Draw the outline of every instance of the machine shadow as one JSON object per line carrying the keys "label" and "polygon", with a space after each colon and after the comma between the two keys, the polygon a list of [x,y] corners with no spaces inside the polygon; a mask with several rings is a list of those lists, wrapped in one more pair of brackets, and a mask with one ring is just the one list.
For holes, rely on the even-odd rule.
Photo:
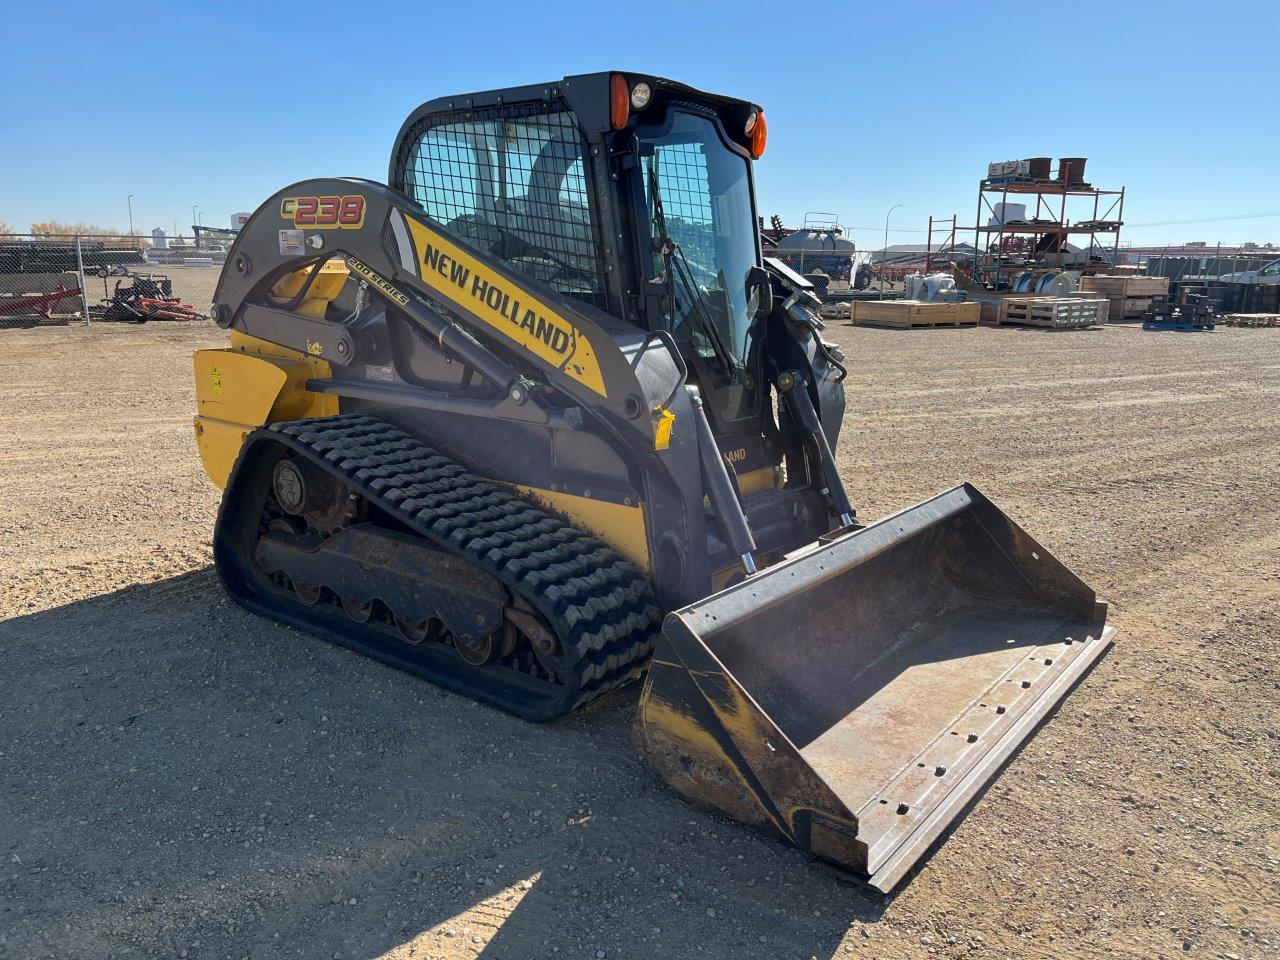
{"label": "machine shadow", "polygon": [[[713,955],[777,957],[778,943],[804,943],[804,955],[832,956],[853,924],[878,921],[888,902],[872,890],[841,883],[783,844],[681,801],[650,773],[627,740],[638,687],[624,688],[575,718],[549,727],[523,723],[340,648],[246,613],[226,600],[211,568],[0,622],[0,743],[6,744],[0,789],[11,812],[0,821],[0,850],[23,865],[11,893],[32,906],[18,934],[75,956],[101,956],[129,945],[133,956],[337,956],[422,955],[453,939],[488,957],[549,955],[552,947],[606,949],[610,955],[686,956],[691,935]],[[767,933],[733,924],[722,919],[746,912],[768,913]]]}

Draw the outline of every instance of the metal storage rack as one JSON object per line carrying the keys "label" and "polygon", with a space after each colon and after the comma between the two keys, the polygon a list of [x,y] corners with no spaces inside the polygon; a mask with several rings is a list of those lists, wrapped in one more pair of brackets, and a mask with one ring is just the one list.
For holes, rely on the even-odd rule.
{"label": "metal storage rack", "polygon": [[[1060,170],[1059,178],[1040,180],[1022,177],[987,179],[980,181],[974,235],[974,278],[988,274],[998,290],[1002,273],[1040,268],[1063,267],[1063,243],[1071,236],[1087,237],[1089,250],[1102,246],[1099,238],[1110,238],[1113,261],[1119,249],[1119,233],[1122,225],[1125,188],[1115,190],[1099,189],[1086,182],[1065,180]],[[1008,222],[1004,217],[1009,199],[1034,198],[1035,207],[1026,220]],[[1069,198],[1092,198],[1091,217],[1071,222],[1067,220]]]}
{"label": "metal storage rack", "polygon": [[955,255],[958,217],[953,214],[949,220],[931,215],[928,222],[925,257],[924,273],[930,273],[935,262],[945,266]]}

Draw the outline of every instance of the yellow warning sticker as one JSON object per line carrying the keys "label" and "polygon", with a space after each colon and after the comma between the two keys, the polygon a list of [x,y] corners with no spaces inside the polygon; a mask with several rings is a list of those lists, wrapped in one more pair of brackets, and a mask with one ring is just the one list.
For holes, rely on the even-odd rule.
{"label": "yellow warning sticker", "polygon": [[221,373],[218,367],[213,366],[210,368],[211,388],[211,392],[213,396],[221,396],[222,392],[222,384]]}
{"label": "yellow warning sticker", "polygon": [[665,407],[658,407],[654,433],[655,442],[653,447],[658,452],[669,448],[672,429],[675,419],[675,414]]}
{"label": "yellow warning sticker", "polygon": [[405,217],[419,256],[418,268],[421,279],[428,285],[509,339],[601,396],[608,396],[600,366],[589,341],[581,330],[519,285],[491,270],[473,255],[410,217]]}

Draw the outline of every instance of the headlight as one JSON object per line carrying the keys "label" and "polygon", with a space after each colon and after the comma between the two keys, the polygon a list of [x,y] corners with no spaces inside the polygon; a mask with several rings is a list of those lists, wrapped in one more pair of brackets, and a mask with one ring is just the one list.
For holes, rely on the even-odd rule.
{"label": "headlight", "polygon": [[641,110],[648,106],[652,98],[652,89],[648,83],[641,81],[632,86],[630,92],[630,103],[633,109]]}

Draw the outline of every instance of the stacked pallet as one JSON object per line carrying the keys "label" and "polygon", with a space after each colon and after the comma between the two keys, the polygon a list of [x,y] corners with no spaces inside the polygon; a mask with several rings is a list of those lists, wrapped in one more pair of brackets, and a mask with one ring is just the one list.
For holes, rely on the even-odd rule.
{"label": "stacked pallet", "polygon": [[886,301],[860,301],[854,303],[852,322],[856,324],[903,329],[927,327],[948,327],[977,326],[981,316],[981,307],[979,303],[906,300]]}
{"label": "stacked pallet", "polygon": [[982,293],[969,293],[969,298],[981,304],[981,323],[991,325],[1009,324],[1041,326],[1060,328],[1081,328],[1106,323],[1108,315],[1109,301],[1100,295],[1074,293],[1064,296]]}
{"label": "stacked pallet", "polygon": [[1080,290],[1105,296],[1109,301],[1109,319],[1113,321],[1141,317],[1150,308],[1151,298],[1168,295],[1169,279],[1164,277],[1131,276],[1123,275],[1097,275],[1081,277]]}
{"label": "stacked pallet", "polygon": [[1266,314],[1262,313],[1250,314],[1233,313],[1219,316],[1218,322],[1227,326],[1248,327],[1252,328],[1265,327],[1280,327],[1280,314]]}
{"label": "stacked pallet", "polygon": [[1078,297],[1024,297],[1004,299],[1002,306],[1003,315],[998,322],[1008,324],[1038,326],[1059,329],[1084,328],[1101,324],[1108,319],[1109,302],[1104,298],[1087,299]]}

